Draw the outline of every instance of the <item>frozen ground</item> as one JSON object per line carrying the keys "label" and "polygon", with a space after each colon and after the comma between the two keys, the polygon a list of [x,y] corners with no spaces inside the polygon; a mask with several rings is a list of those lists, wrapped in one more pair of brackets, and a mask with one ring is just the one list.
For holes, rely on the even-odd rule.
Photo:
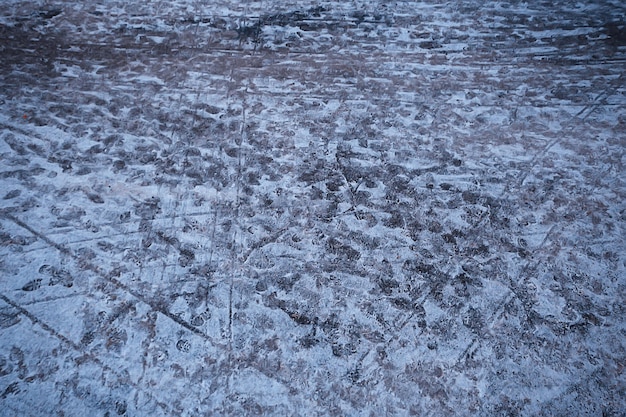
{"label": "frozen ground", "polygon": [[625,161],[626,129],[626,8],[618,1],[451,1],[447,2],[369,1],[321,2],[304,1],[4,1],[0,5],[0,410],[2,416],[147,416],[251,415],[296,416],[473,415],[618,416],[626,411],[626,184]]}

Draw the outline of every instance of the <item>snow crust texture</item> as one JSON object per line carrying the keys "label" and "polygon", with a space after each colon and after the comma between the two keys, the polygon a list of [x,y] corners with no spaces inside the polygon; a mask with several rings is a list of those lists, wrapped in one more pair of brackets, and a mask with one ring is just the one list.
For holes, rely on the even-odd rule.
{"label": "snow crust texture", "polygon": [[619,416],[626,410],[626,244],[626,75],[626,8],[621,1],[346,1],[342,2],[284,1],[40,1],[4,0],[0,8],[0,415],[13,416],[410,416],[573,416]]}

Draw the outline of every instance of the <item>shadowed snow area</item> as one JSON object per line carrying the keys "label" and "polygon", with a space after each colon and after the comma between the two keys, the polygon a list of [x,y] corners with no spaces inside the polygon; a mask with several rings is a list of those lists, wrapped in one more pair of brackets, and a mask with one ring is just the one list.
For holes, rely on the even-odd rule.
{"label": "shadowed snow area", "polygon": [[184,0],[166,1],[4,1],[0,5],[0,416],[456,416],[619,416],[626,408],[626,159],[626,7],[619,1],[287,1]]}

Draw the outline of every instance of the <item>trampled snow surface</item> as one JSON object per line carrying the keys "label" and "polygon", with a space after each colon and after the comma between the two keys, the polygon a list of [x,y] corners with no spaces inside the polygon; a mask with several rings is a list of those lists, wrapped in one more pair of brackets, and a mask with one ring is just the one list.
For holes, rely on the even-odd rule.
{"label": "trampled snow surface", "polygon": [[573,2],[245,1],[12,1],[0,6],[0,415],[48,416],[296,415],[300,416],[465,415],[621,415],[626,409],[626,286],[626,180],[624,151],[626,144],[626,8],[618,1]]}

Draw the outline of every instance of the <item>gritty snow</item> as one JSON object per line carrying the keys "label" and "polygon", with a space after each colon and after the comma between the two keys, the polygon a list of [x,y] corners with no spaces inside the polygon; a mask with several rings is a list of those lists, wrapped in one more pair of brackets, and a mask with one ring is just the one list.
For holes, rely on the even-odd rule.
{"label": "gritty snow", "polygon": [[274,1],[9,1],[0,6],[0,414],[44,416],[181,415],[407,416],[622,415],[626,409],[625,279],[626,275],[625,95],[626,9],[620,1],[538,3],[513,1],[384,2]]}

